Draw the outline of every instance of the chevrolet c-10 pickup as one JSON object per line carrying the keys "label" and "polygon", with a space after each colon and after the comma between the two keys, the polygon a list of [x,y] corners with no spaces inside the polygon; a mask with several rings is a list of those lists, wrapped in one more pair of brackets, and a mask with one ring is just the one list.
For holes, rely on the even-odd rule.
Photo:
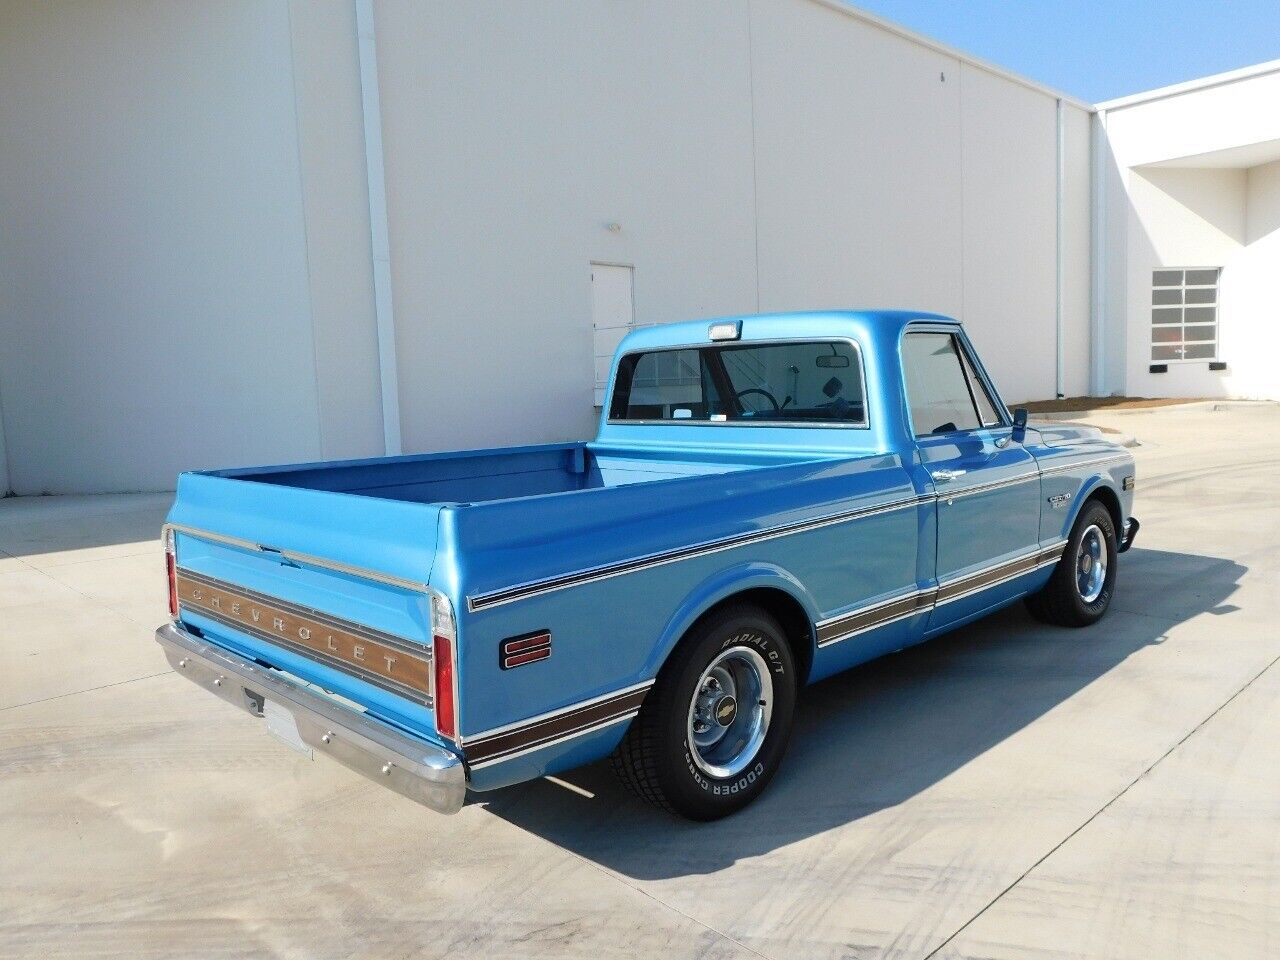
{"label": "chevrolet c-10 pickup", "polygon": [[176,671],[255,717],[300,752],[328,756],[433,810],[452,814],[471,796],[608,757],[637,795],[675,814],[706,821],[734,812],[758,796],[782,764],[798,693],[806,684],[959,627],[1020,599],[1043,622],[1083,628],[1104,616],[1115,590],[1118,557],[1133,541],[1134,458],[1093,429],[1069,425],[1030,427],[1025,410],[1010,414],[959,322],[933,314],[874,311],[767,315],[650,326],[626,335],[614,359],[597,437],[583,442],[182,474],[164,532],[171,619],[156,635]]}

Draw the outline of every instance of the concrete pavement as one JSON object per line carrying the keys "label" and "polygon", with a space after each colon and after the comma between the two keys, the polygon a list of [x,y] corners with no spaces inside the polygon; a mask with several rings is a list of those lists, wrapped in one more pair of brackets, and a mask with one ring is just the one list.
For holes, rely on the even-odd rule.
{"label": "concrete pavement", "polygon": [[0,957],[666,957],[1137,958],[1274,957],[1280,941],[1280,568],[1280,406],[1096,414],[1090,420],[1137,436],[1139,544],[1122,558],[1116,605],[1102,624],[1083,632],[1045,628],[1014,608],[957,633],[806,690],[786,767],[758,805],[724,822],[700,826],[673,820],[631,800],[601,765],[496,793],[451,818],[437,817],[328,762],[301,760],[252,721],[172,675],[150,636],[165,616],[159,526],[167,496],[41,498],[0,500]]}

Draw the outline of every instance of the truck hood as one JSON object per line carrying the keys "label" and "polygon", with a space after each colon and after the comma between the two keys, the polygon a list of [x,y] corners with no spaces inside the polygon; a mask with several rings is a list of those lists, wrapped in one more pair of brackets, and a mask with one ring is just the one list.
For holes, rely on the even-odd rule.
{"label": "truck hood", "polygon": [[1031,426],[1027,428],[1037,433],[1044,444],[1052,447],[1069,445],[1085,441],[1108,441],[1108,435],[1104,434],[1099,428],[1082,423],[1064,422],[1047,426],[1043,425]]}

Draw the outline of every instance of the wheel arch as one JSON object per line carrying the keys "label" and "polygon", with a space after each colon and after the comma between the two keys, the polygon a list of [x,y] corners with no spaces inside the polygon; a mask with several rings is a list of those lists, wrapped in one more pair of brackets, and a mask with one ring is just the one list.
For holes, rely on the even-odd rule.
{"label": "wheel arch", "polygon": [[1123,510],[1119,496],[1106,479],[1098,474],[1087,481],[1079,505],[1073,515],[1064,535],[1068,535],[1087,505],[1093,501],[1099,501],[1107,510],[1112,520],[1117,538],[1122,534],[1124,521]]}
{"label": "wheel arch", "polygon": [[810,673],[816,648],[815,622],[818,618],[816,605],[799,580],[783,569],[772,564],[749,563],[722,571],[702,583],[689,594],[669,620],[660,642],[652,669],[655,676],[687,634],[702,620],[729,605],[746,604],[757,606],[775,618],[783,628],[796,660],[799,685],[804,686]]}

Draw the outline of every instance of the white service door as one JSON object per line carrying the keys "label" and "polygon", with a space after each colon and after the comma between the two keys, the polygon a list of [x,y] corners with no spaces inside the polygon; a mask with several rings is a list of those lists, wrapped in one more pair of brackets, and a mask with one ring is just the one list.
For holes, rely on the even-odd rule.
{"label": "white service door", "polygon": [[594,402],[597,407],[603,404],[611,362],[618,345],[634,323],[633,282],[633,266],[592,262],[591,277],[594,365]]}

